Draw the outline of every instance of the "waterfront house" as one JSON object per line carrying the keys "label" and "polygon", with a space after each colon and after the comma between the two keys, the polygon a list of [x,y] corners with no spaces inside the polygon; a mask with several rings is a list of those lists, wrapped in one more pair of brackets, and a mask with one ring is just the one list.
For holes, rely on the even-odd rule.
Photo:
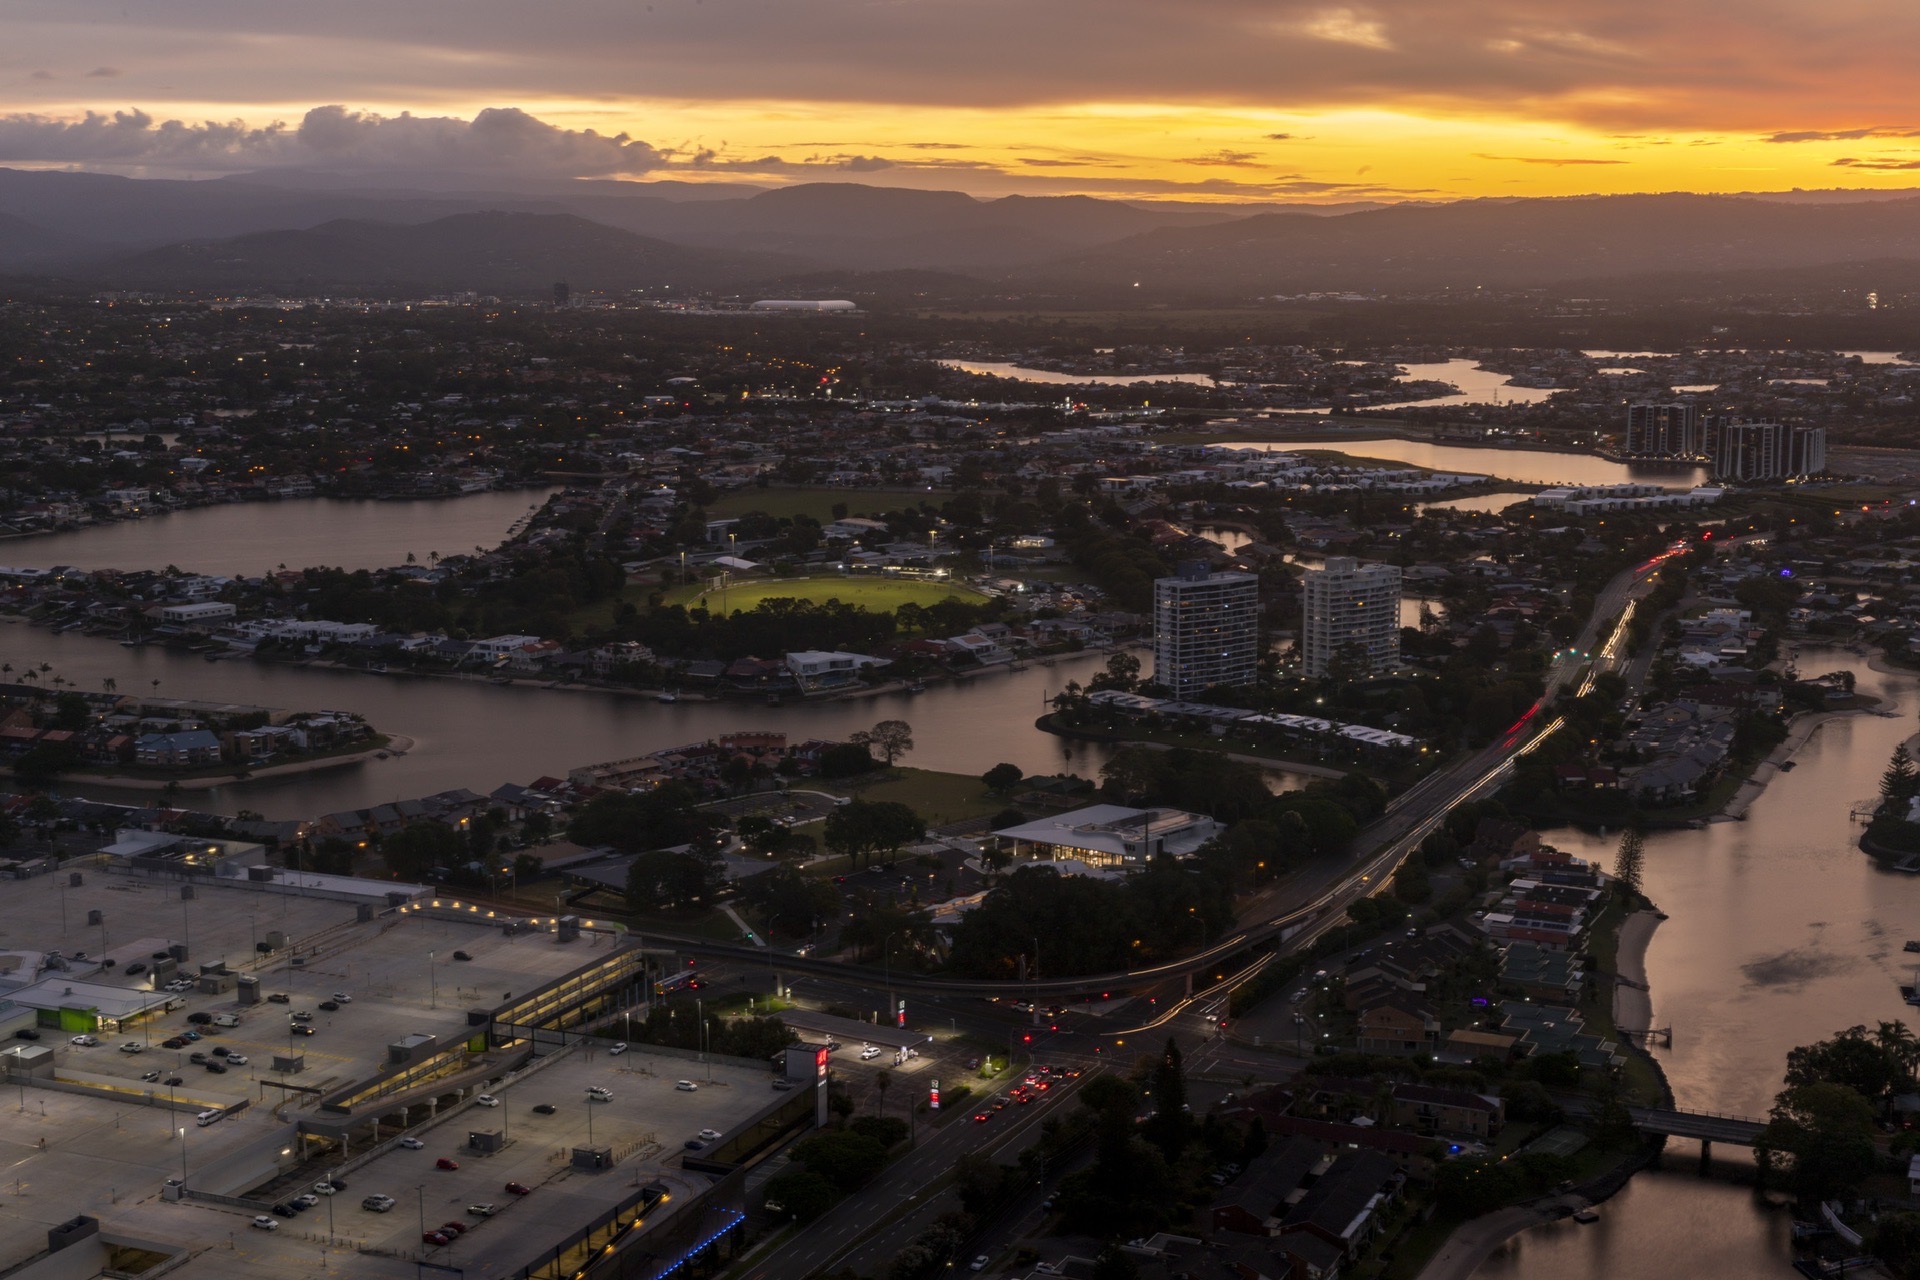
{"label": "waterfront house", "polygon": [[135,762],[143,766],[169,768],[200,767],[217,763],[221,756],[221,742],[213,733],[203,728],[172,733],[143,734],[135,742]]}

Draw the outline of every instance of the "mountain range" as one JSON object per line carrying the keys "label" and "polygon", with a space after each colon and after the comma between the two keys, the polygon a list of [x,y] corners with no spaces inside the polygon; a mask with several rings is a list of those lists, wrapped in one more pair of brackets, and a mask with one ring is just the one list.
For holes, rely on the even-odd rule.
{"label": "mountain range", "polygon": [[834,183],[767,189],[674,182],[570,182],[494,190],[424,174],[405,187],[340,175],[279,172],[193,182],[0,168],[0,273],[78,287],[228,293],[420,295],[464,291],[541,297],[559,280],[582,292],[644,289],[759,294],[805,289],[876,297],[1049,295],[1107,299],[1224,301],[1309,292],[1470,295],[1485,290],[1599,291],[1657,295],[1726,280],[1757,290],[1869,286],[1880,269],[1905,280],[1920,263],[1920,193],[1798,192],[1719,196],[1677,194],[1320,207],[1134,202],[1071,196],[977,199],[966,194]]}

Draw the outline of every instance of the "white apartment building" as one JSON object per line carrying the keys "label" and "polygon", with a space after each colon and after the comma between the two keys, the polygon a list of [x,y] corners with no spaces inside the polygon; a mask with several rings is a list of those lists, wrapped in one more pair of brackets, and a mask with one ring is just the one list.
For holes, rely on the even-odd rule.
{"label": "white apartment building", "polygon": [[1177,576],[1155,580],[1154,680],[1170,689],[1176,698],[1194,697],[1210,687],[1242,687],[1255,682],[1258,658],[1258,579],[1252,574],[1233,572],[1210,573],[1204,563],[1183,564]]}
{"label": "white apartment building", "polygon": [[1304,621],[1302,640],[1305,673],[1311,677],[1324,677],[1334,656],[1345,647],[1354,646],[1365,652],[1372,674],[1390,670],[1399,664],[1400,634],[1401,569],[1387,564],[1364,565],[1349,557],[1329,557],[1323,569],[1307,571],[1304,582]]}

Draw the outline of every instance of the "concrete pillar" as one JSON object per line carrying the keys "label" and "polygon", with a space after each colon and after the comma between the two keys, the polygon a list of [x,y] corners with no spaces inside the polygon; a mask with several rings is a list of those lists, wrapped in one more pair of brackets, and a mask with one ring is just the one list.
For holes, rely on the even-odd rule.
{"label": "concrete pillar", "polygon": [[1699,1172],[1703,1175],[1710,1173],[1711,1155],[1711,1141],[1703,1139],[1701,1145]]}
{"label": "concrete pillar", "polygon": [[1192,973],[1188,973],[1185,977],[1184,982],[1184,994],[1190,998],[1194,993],[1194,981]]}

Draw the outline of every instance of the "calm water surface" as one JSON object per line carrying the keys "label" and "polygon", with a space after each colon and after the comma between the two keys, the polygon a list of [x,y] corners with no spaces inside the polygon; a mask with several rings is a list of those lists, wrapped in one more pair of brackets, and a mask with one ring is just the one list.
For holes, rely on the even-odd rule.
{"label": "calm water surface", "polygon": [[1127,386],[1145,382],[1176,383],[1213,387],[1216,381],[1211,375],[1188,373],[1167,373],[1144,375],[1104,376],[1070,374],[1057,371],[1020,366],[1011,362],[979,361],[940,361],[941,365],[966,372],[1054,385],[1078,385]]}
{"label": "calm water surface", "polygon": [[[1787,1050],[1854,1024],[1898,1019],[1920,1026],[1896,988],[1912,974],[1902,943],[1920,936],[1920,878],[1882,873],[1857,849],[1848,810],[1875,793],[1880,772],[1895,744],[1912,733],[1916,686],[1913,677],[1872,672],[1861,657],[1845,651],[1802,649],[1798,668],[1809,676],[1844,667],[1856,672],[1860,691],[1885,698],[1899,717],[1850,716],[1827,722],[1799,753],[1795,770],[1777,776],[1750,809],[1747,820],[1647,837],[1646,890],[1670,917],[1655,934],[1647,957],[1655,1026],[1674,1028],[1674,1047],[1656,1050],[1681,1106],[1762,1117],[1779,1087]],[[1603,1224],[1587,1228],[1557,1225],[1526,1234],[1508,1254],[1488,1262],[1477,1275],[1531,1280],[1589,1280],[1625,1276],[1728,1280],[1789,1273],[1780,1212],[1761,1205],[1750,1188],[1693,1175],[1697,1146],[1673,1142],[1667,1161],[1670,1171],[1636,1179],[1627,1193],[1602,1207]],[[1551,843],[1610,865],[1616,838],[1563,830],[1549,834]]]}
{"label": "calm water surface", "polygon": [[1369,436],[1360,427],[1352,437],[1333,433],[1317,439],[1219,441],[1224,448],[1266,449],[1275,452],[1311,450],[1332,451],[1412,465],[1449,473],[1487,475],[1515,482],[1550,485],[1601,485],[1621,483],[1651,483],[1680,490],[1704,483],[1708,474],[1703,467],[1637,467],[1589,454],[1527,449],[1508,449]]}
{"label": "calm water surface", "polygon": [[212,506],[53,534],[0,541],[0,564],[22,567],[72,566],[83,569],[157,569],[172,565],[195,573],[260,575],[282,565],[295,568],[325,565],[353,570],[390,567],[405,563],[410,552],[424,565],[433,551],[446,556],[499,545],[515,522],[544,503],[551,488],[480,493],[452,498],[383,501],[312,498]]}

